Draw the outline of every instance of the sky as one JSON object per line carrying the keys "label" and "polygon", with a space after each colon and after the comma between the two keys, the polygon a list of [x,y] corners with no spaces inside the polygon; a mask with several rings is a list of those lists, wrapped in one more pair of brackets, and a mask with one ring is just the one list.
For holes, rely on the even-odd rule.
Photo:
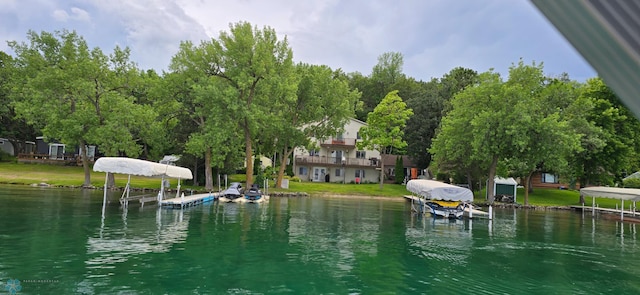
{"label": "sky", "polygon": [[441,77],[457,66],[482,72],[494,69],[506,79],[509,67],[521,59],[527,64],[543,62],[546,75],[555,76],[568,73],[570,78],[581,82],[598,74],[528,0],[245,0],[227,1],[205,0],[0,0],[0,50],[13,55],[6,41],[25,42],[28,30],[52,32],[59,30],[74,30],[86,40],[90,47],[97,47],[110,54],[115,46],[128,47],[132,50],[131,59],[142,69],[154,69],[159,72],[166,71],[173,55],[177,52],[180,42],[190,40],[196,44],[218,37],[221,31],[229,31],[229,24],[245,21],[260,28],[267,26],[273,28],[282,40],[286,36],[293,51],[295,62],[327,65],[334,69],[369,75],[383,52],[400,52],[404,58],[403,72],[408,76],[424,81]]}

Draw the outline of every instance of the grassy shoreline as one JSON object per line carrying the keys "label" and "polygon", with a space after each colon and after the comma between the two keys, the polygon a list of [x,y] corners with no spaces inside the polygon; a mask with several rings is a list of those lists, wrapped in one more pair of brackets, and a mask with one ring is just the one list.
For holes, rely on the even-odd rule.
{"label": "grassy shoreline", "polygon": [[[44,183],[52,186],[65,187],[80,187],[85,179],[82,167],[72,166],[61,166],[38,164],[6,163],[0,163],[0,184],[30,185]],[[404,185],[390,184],[385,184],[381,191],[378,184],[352,184],[330,183],[300,182],[290,182],[289,189],[276,189],[270,188],[269,191],[280,192],[304,192],[311,195],[319,195],[333,197],[348,197],[381,198],[393,200],[402,200],[404,195],[409,194]],[[549,207],[565,207],[579,204],[579,192],[570,190],[544,189],[536,189],[529,197],[529,205]],[[131,188],[148,189],[160,189],[160,180],[151,178],[131,176]],[[91,184],[95,187],[102,187],[104,183],[105,173],[91,171]],[[600,207],[615,208],[618,202],[612,199],[596,198],[596,202]],[[478,204],[485,203],[485,190],[474,192],[475,198],[474,202]],[[115,174],[116,187],[124,187],[127,182],[127,176]],[[181,186],[183,190],[205,191],[202,186],[186,185],[182,182]],[[517,204],[524,204],[524,189],[517,189]],[[175,189],[178,180],[170,180],[171,187]],[[588,198],[587,203],[591,203],[592,199]]]}

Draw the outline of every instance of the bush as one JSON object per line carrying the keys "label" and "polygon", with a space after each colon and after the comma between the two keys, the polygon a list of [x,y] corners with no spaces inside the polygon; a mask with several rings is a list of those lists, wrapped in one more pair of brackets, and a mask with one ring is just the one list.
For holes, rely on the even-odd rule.
{"label": "bush", "polygon": [[631,178],[623,180],[623,186],[626,188],[640,188],[640,178]]}
{"label": "bush", "polygon": [[8,153],[4,152],[5,151],[0,150],[0,162],[16,162],[16,157],[12,156]]}
{"label": "bush", "polygon": [[[288,179],[292,182],[301,182],[301,179],[299,177],[295,176],[293,177],[289,177]],[[286,176],[285,178],[287,178]]]}

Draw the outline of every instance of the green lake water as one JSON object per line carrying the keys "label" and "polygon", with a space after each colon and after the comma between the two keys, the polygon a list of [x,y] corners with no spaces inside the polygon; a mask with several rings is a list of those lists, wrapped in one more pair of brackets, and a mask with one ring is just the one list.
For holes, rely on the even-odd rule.
{"label": "green lake water", "polygon": [[495,210],[495,220],[480,219],[455,221],[442,220],[411,214],[409,205],[402,201],[313,197],[299,198],[273,198],[264,204],[206,204],[183,210],[159,209],[154,205],[134,206],[123,212],[117,201],[119,192],[109,196],[111,201],[102,220],[102,191],[28,187],[0,185],[0,294],[181,294],[640,294],[640,250],[634,223],[622,223],[572,211],[519,210],[507,209]]}

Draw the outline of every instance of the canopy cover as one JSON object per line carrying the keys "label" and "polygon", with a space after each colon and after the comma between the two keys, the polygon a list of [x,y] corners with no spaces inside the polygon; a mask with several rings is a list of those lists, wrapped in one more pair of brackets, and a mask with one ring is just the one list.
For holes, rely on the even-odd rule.
{"label": "canopy cover", "polygon": [[93,170],[97,172],[103,172],[151,177],[159,178],[164,177],[170,178],[189,179],[193,178],[191,170],[186,168],[137,159],[120,157],[101,157],[94,163]]}
{"label": "canopy cover", "polygon": [[618,199],[625,200],[636,201],[640,201],[640,189],[625,188],[607,187],[589,187],[580,189],[580,193],[582,196],[593,197],[598,197]]}
{"label": "canopy cover", "polygon": [[472,191],[466,188],[448,184],[441,182],[432,180],[420,179],[415,179],[407,182],[406,188],[411,192],[427,199],[436,200],[448,201],[473,202],[473,195]]}

